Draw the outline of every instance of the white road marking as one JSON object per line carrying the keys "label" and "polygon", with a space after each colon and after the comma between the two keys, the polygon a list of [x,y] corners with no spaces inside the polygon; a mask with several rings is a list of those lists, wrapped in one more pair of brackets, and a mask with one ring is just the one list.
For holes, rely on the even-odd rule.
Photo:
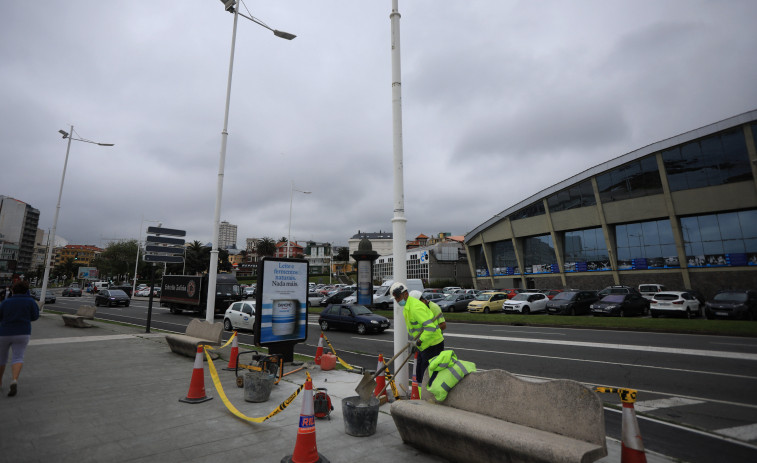
{"label": "white road marking", "polygon": [[49,345],[71,343],[91,342],[130,339],[137,337],[147,338],[152,337],[160,337],[166,335],[162,333],[147,334],[134,335],[126,334],[97,336],[83,336],[59,338],[35,339],[31,339],[29,343],[31,345]]}
{"label": "white road marking", "polygon": [[639,401],[634,404],[634,406],[637,411],[646,412],[659,409],[687,405],[693,405],[703,403],[705,402],[702,401],[679,397],[670,397],[670,398],[645,401]]}
{"label": "white road marking", "polygon": [[735,438],[740,440],[749,441],[757,440],[757,423],[753,424],[729,428],[720,429],[713,432]]}

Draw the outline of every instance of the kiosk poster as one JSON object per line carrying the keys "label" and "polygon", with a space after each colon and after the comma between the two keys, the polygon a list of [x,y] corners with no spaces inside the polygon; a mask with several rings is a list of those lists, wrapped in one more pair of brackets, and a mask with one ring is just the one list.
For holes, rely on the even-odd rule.
{"label": "kiosk poster", "polygon": [[300,259],[288,259],[266,258],[260,264],[256,303],[257,307],[261,309],[256,320],[255,329],[256,346],[286,341],[304,341],[307,337],[307,305],[308,283],[308,264],[306,260]]}

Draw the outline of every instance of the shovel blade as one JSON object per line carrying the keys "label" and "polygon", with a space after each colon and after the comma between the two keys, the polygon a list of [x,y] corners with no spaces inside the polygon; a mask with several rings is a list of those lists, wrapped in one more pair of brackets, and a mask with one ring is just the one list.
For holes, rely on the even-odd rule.
{"label": "shovel blade", "polygon": [[363,377],[358,385],[355,390],[358,394],[362,400],[367,401],[373,396],[373,393],[377,384],[374,377],[371,373],[364,373]]}

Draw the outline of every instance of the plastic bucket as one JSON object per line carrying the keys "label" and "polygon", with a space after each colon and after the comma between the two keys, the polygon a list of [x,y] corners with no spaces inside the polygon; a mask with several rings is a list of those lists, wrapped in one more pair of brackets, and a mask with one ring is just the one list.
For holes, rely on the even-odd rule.
{"label": "plastic bucket", "polygon": [[359,437],[364,437],[373,435],[376,431],[380,403],[377,398],[371,397],[368,401],[364,401],[360,396],[346,397],[342,401],[342,410],[345,428],[345,432],[349,435]]}
{"label": "plastic bucket", "polygon": [[269,398],[274,384],[275,376],[267,372],[252,371],[245,374],[244,377],[244,400],[248,402],[266,402]]}
{"label": "plastic bucket", "polygon": [[336,356],[332,354],[328,353],[330,354],[326,354],[322,355],[321,360],[321,365],[320,365],[322,370],[332,370],[335,368],[336,364]]}

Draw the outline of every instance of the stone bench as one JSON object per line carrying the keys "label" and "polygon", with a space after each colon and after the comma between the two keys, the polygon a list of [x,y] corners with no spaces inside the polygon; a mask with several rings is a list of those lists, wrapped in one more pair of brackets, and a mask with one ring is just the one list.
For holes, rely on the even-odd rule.
{"label": "stone bench", "polygon": [[203,345],[220,346],[222,341],[223,323],[211,323],[204,320],[196,319],[192,319],[186,329],[185,334],[170,334],[166,335],[166,340],[172,352],[194,358],[196,355],[198,345]]}
{"label": "stone bench", "polygon": [[[453,462],[593,462],[607,455],[603,405],[597,394],[590,389],[573,380],[557,380],[538,382],[522,380],[503,370],[476,371],[464,377],[450,392],[444,402],[436,402],[432,394],[423,386],[421,393],[422,400],[404,400],[394,402],[391,407],[391,414],[402,440],[407,444]],[[422,384],[428,384],[428,371]]]}
{"label": "stone bench", "polygon": [[81,305],[75,314],[61,314],[65,326],[69,326],[83,328],[91,327],[94,326],[84,321],[85,320],[94,320],[94,316],[97,309],[95,306],[87,306]]}

